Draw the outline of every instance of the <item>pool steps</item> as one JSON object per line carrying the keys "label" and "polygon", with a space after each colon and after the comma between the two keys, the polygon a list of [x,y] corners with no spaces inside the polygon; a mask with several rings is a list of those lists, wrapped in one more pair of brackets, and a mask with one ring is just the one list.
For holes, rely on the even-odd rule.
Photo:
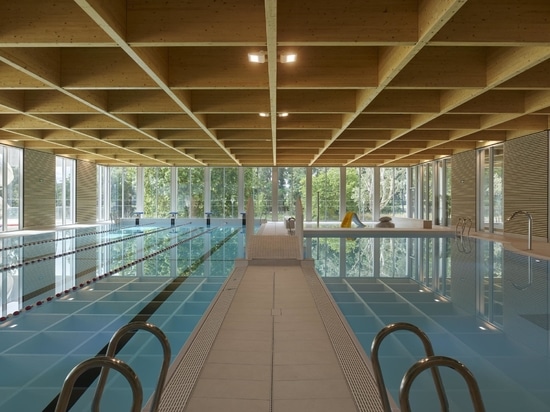
{"label": "pool steps", "polygon": [[[417,336],[421,341],[425,350],[426,357],[434,356],[434,352],[433,347],[427,335],[419,328],[412,324],[404,322],[397,322],[386,326],[380,330],[373,340],[371,348],[371,360],[380,394],[385,412],[390,412],[392,411],[384,381],[379,359],[379,349],[382,342],[388,335],[400,330],[405,330],[411,332]],[[442,380],[438,370],[432,367],[432,374],[434,382],[440,402],[441,411],[446,412],[449,410],[448,401],[443,386]]]}
{"label": "pool steps", "polygon": [[93,357],[83,361],[70,371],[62,387],[55,410],[55,412],[64,412],[68,410],[70,397],[78,378],[89,369],[100,366],[101,372],[92,403],[92,412],[98,412],[102,395],[105,387],[110,369],[115,369],[123,375],[129,382],[133,394],[132,411],[137,412],[141,410],[143,399],[143,392],[139,377],[130,366],[115,357],[118,345],[122,338],[139,330],[145,330],[156,336],[162,346],[163,352],[163,361],[155,391],[153,395],[149,411],[153,412],[157,411],[169,368],[171,357],[171,349],[168,339],[161,329],[150,323],[142,321],[133,321],[118,329],[113,335],[110,341],[105,355]]}

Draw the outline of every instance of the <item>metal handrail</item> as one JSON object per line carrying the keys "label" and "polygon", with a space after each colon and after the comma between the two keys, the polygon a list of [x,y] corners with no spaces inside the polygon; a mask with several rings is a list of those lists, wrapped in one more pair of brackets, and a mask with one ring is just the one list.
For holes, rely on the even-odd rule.
{"label": "metal handrail", "polygon": [[108,356],[99,356],[85,360],[80,363],[70,371],[65,380],[56,405],[55,412],[67,412],[68,406],[72,391],[77,380],[84,372],[90,369],[100,367],[103,369],[111,368],[116,370],[123,375],[128,381],[132,390],[133,395],[132,412],[140,412],[143,400],[143,392],[141,384],[138,377],[132,369],[132,368],[122,361]]}
{"label": "metal handrail", "polygon": [[[461,218],[458,218],[457,224],[455,228],[455,236],[462,238],[464,235],[465,230],[466,232],[466,226],[468,229],[467,236],[471,235],[470,234],[471,228],[473,223],[471,218],[465,218],[459,217]],[[459,230],[460,227],[460,232]]]}
{"label": "metal handrail", "polygon": [[[161,329],[154,325],[143,321],[134,321],[120,328],[112,337],[107,348],[106,355],[111,357],[115,354],[119,341],[125,334],[134,332],[140,329],[148,331],[155,335],[159,340],[163,348],[164,357],[153,399],[151,408],[151,412],[156,412],[160,403],[160,399],[166,378],[170,362],[171,354],[170,344],[166,336]],[[92,405],[92,412],[98,412],[101,398],[104,388],[106,384],[109,370],[105,368],[102,368]]]}
{"label": "metal handrail", "polygon": [[[421,340],[427,357],[434,356],[433,347],[428,337],[421,329],[414,325],[404,322],[399,322],[388,325],[379,331],[373,340],[371,347],[371,359],[377,385],[379,390],[382,403],[385,412],[391,412],[391,408],[381,369],[378,354],[380,345],[385,337],[394,332],[401,330],[406,330],[415,334]],[[448,403],[439,372],[437,369],[433,369],[432,374],[441,405],[441,410],[445,412],[448,411]]]}
{"label": "metal handrail", "polygon": [[463,227],[463,218],[461,217],[459,217],[457,221],[457,223],[455,229],[455,236],[459,237],[461,234],[460,230],[459,232],[459,227]]}
{"label": "metal handrail", "polygon": [[409,393],[413,381],[420,373],[429,368],[436,368],[439,366],[446,366],[459,372],[465,380],[468,386],[475,412],[485,412],[485,410],[479,387],[475,378],[469,369],[461,363],[454,359],[443,356],[431,356],[418,361],[407,371],[402,380],[400,390],[400,402],[401,412],[410,412]]}

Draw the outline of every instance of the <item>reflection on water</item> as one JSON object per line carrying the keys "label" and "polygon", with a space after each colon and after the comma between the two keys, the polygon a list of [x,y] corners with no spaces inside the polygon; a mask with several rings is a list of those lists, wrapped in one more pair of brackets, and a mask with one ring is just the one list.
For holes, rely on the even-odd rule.
{"label": "reflection on water", "polygon": [[[138,228],[112,228],[108,226],[83,229],[62,230],[29,236],[3,239],[1,251],[2,318],[0,322],[0,367],[4,372],[0,377],[0,410],[54,410],[57,395],[68,372],[81,361],[101,353],[116,330],[134,320],[148,321],[161,328],[169,340],[174,360],[234,266],[234,260],[244,256],[244,234],[240,227],[204,227],[188,225],[167,228],[142,225]],[[157,341],[151,341],[150,335],[137,332],[116,357],[128,363],[140,377],[146,400],[155,388],[162,351]],[[118,385],[108,385],[102,403],[106,410],[129,410],[131,397]],[[93,391],[83,390],[80,398],[70,410],[89,411]]]}
{"label": "reflection on water", "polygon": [[[478,380],[487,410],[502,411],[530,410],[535,411],[550,410],[550,365],[548,261],[532,258],[505,250],[500,243],[468,238],[456,239],[452,237],[392,238],[319,238],[306,239],[317,269],[367,354],[375,334],[385,325],[395,322],[411,322],[425,331],[432,341],[436,354],[454,357],[470,368]],[[398,399],[399,384],[404,373],[415,361],[424,356],[422,347],[415,337],[400,331],[381,348],[381,361],[387,385],[394,399]],[[471,410],[468,392],[460,378],[446,372],[444,376],[454,410]],[[429,377],[420,383],[412,397],[412,409],[431,410],[439,404]]]}

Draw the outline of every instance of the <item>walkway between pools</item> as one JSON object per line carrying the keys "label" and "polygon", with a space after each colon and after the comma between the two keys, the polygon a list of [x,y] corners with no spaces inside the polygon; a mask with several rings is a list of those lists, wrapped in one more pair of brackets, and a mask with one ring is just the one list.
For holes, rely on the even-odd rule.
{"label": "walkway between pools", "polygon": [[302,259],[297,236],[287,230],[283,222],[263,223],[259,231],[247,243],[247,259],[236,261],[235,268],[198,329],[178,356],[169,374],[159,408],[160,412],[301,412],[305,411],[330,412],[382,411],[382,406],[374,378],[362,351],[358,350],[354,338],[340,318],[336,307],[314,269],[313,261]]}

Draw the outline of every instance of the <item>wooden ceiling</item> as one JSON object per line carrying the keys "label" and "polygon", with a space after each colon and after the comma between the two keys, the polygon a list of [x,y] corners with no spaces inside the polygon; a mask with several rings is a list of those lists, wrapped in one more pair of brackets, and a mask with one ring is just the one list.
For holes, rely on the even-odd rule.
{"label": "wooden ceiling", "polygon": [[[0,2],[0,142],[106,165],[144,166],[408,166],[550,128],[550,0],[235,0],[19,0]],[[268,61],[262,65],[248,62],[247,53],[265,50]],[[297,52],[296,63],[279,63],[279,54]]]}

